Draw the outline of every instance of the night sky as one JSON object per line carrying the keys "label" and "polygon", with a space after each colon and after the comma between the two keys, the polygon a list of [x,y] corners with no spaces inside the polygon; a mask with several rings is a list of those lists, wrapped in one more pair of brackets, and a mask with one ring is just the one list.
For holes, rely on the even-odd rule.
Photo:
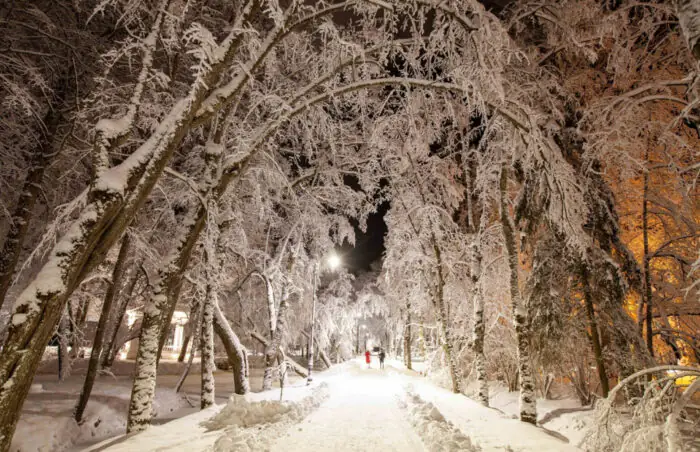
{"label": "night sky", "polygon": [[347,268],[353,273],[357,273],[368,270],[373,262],[380,260],[385,250],[384,245],[384,237],[387,231],[387,227],[384,221],[384,216],[389,208],[389,204],[385,202],[379,206],[378,211],[368,216],[367,229],[367,233],[362,232],[358,227],[355,227],[356,241],[355,248],[346,243],[339,251]]}

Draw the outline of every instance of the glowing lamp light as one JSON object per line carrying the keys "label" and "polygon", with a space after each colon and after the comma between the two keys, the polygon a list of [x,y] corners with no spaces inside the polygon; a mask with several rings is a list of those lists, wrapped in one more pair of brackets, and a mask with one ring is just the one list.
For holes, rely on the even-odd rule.
{"label": "glowing lamp light", "polygon": [[341,263],[341,261],[340,257],[336,254],[332,254],[328,259],[328,264],[331,270],[334,270],[340,267]]}

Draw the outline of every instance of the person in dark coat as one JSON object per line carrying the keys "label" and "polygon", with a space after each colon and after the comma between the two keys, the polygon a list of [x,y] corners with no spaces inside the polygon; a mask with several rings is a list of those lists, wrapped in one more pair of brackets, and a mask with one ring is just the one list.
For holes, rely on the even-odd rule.
{"label": "person in dark coat", "polygon": [[365,353],[365,359],[369,369],[371,366],[371,357],[370,359],[371,354],[369,350],[368,349]]}
{"label": "person in dark coat", "polygon": [[386,355],[384,350],[382,348],[379,353],[380,369],[384,369],[384,362]]}

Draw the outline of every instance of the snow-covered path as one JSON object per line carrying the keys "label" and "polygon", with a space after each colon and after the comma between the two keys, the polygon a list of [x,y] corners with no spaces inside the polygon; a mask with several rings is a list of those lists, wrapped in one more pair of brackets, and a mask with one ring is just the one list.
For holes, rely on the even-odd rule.
{"label": "snow-covered path", "polygon": [[549,434],[543,429],[519,421],[492,409],[486,408],[463,395],[451,393],[413,372],[405,370],[399,362],[389,362],[386,370],[373,369],[367,369],[359,358],[318,374],[316,381],[309,387],[300,381],[284,388],[284,404],[279,405],[279,389],[231,399],[226,406],[217,406],[150,429],[134,436],[113,438],[85,450],[103,452],[160,451],[217,452],[270,450],[275,452],[318,451],[346,452],[353,451],[450,451],[575,452],[579,449]]}
{"label": "snow-covered path", "polygon": [[291,451],[370,451],[378,448],[384,452],[393,451],[419,451],[424,450],[421,440],[406,419],[406,413],[399,408],[398,397],[403,390],[399,381],[389,376],[390,370],[379,370],[374,362],[375,369],[360,368],[360,363],[353,362],[346,373],[327,380],[331,396],[321,407],[276,441],[271,450],[275,452]]}

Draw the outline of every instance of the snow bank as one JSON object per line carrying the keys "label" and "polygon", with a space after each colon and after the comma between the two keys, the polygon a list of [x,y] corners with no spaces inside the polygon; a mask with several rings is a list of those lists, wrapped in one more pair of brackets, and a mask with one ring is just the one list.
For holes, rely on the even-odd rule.
{"label": "snow bank", "polygon": [[[227,405],[216,415],[202,425],[212,430],[224,429],[224,434],[215,442],[214,451],[251,451],[264,450],[292,424],[298,422],[318,407],[330,395],[327,383],[323,383],[318,386],[314,387],[311,394],[298,401],[285,401],[281,402],[268,400],[252,401],[247,396],[233,395]],[[248,427],[258,427],[252,429]]]}
{"label": "snow bank", "polygon": [[189,452],[265,450],[267,444],[283,434],[291,424],[298,421],[319,406],[328,395],[327,385],[310,386],[303,385],[285,387],[284,396],[286,401],[282,402],[270,400],[279,397],[279,391],[268,391],[260,393],[251,393],[245,396],[233,395],[225,406],[217,405],[174,420],[163,425],[153,426],[135,435],[125,435],[107,440],[95,445],[84,451],[131,452],[137,450],[141,452],[169,450],[185,450]]}
{"label": "snow bank", "polygon": [[[85,414],[85,422],[79,426],[65,411],[65,403],[47,402],[43,408],[46,414],[23,416],[17,427],[10,450],[14,452],[39,452],[62,451],[70,448],[74,445],[93,440],[95,438],[106,437],[125,429],[126,421],[124,416],[107,405],[91,401]],[[56,411],[64,411],[58,415]],[[70,404],[74,406],[74,401]]]}
{"label": "snow bank", "polygon": [[432,452],[451,451],[481,451],[479,447],[472,444],[471,440],[466,436],[450,422],[446,420],[442,414],[434,404],[425,401],[413,391],[410,385],[407,389],[407,396],[399,403],[403,408],[407,408],[409,415],[410,421],[423,442],[427,450]]}
{"label": "snow bank", "polygon": [[[571,444],[580,447],[593,425],[595,413],[591,407],[582,407],[579,401],[571,398],[567,398],[555,400],[537,398],[538,424],[545,428],[556,432],[567,438]],[[489,404],[493,407],[500,410],[514,419],[517,419],[519,408],[518,403],[519,392],[509,392],[503,385],[492,384],[490,388],[491,395]]]}
{"label": "snow bank", "polygon": [[[569,444],[553,433],[541,428],[513,419],[497,410],[485,407],[461,394],[456,394],[436,386],[426,379],[409,375],[403,370],[403,376],[396,376],[405,382],[413,385],[413,390],[422,400],[432,403],[442,415],[470,438],[471,442],[484,450],[510,450],[514,452],[563,452],[580,451],[580,449]],[[400,372],[403,366],[397,368]]]}
{"label": "snow bank", "polygon": [[[30,393],[37,396],[28,398],[11,444],[11,452],[61,452],[82,444],[92,443],[99,440],[123,433],[126,429],[126,416],[130,393],[128,387],[102,387],[94,392],[87,406],[83,423],[77,424],[73,418],[72,413],[78,394],[73,392],[50,392],[43,388],[41,384],[33,384]],[[154,406],[158,418],[168,417],[172,413],[188,405],[181,396],[168,389],[157,390]]]}

